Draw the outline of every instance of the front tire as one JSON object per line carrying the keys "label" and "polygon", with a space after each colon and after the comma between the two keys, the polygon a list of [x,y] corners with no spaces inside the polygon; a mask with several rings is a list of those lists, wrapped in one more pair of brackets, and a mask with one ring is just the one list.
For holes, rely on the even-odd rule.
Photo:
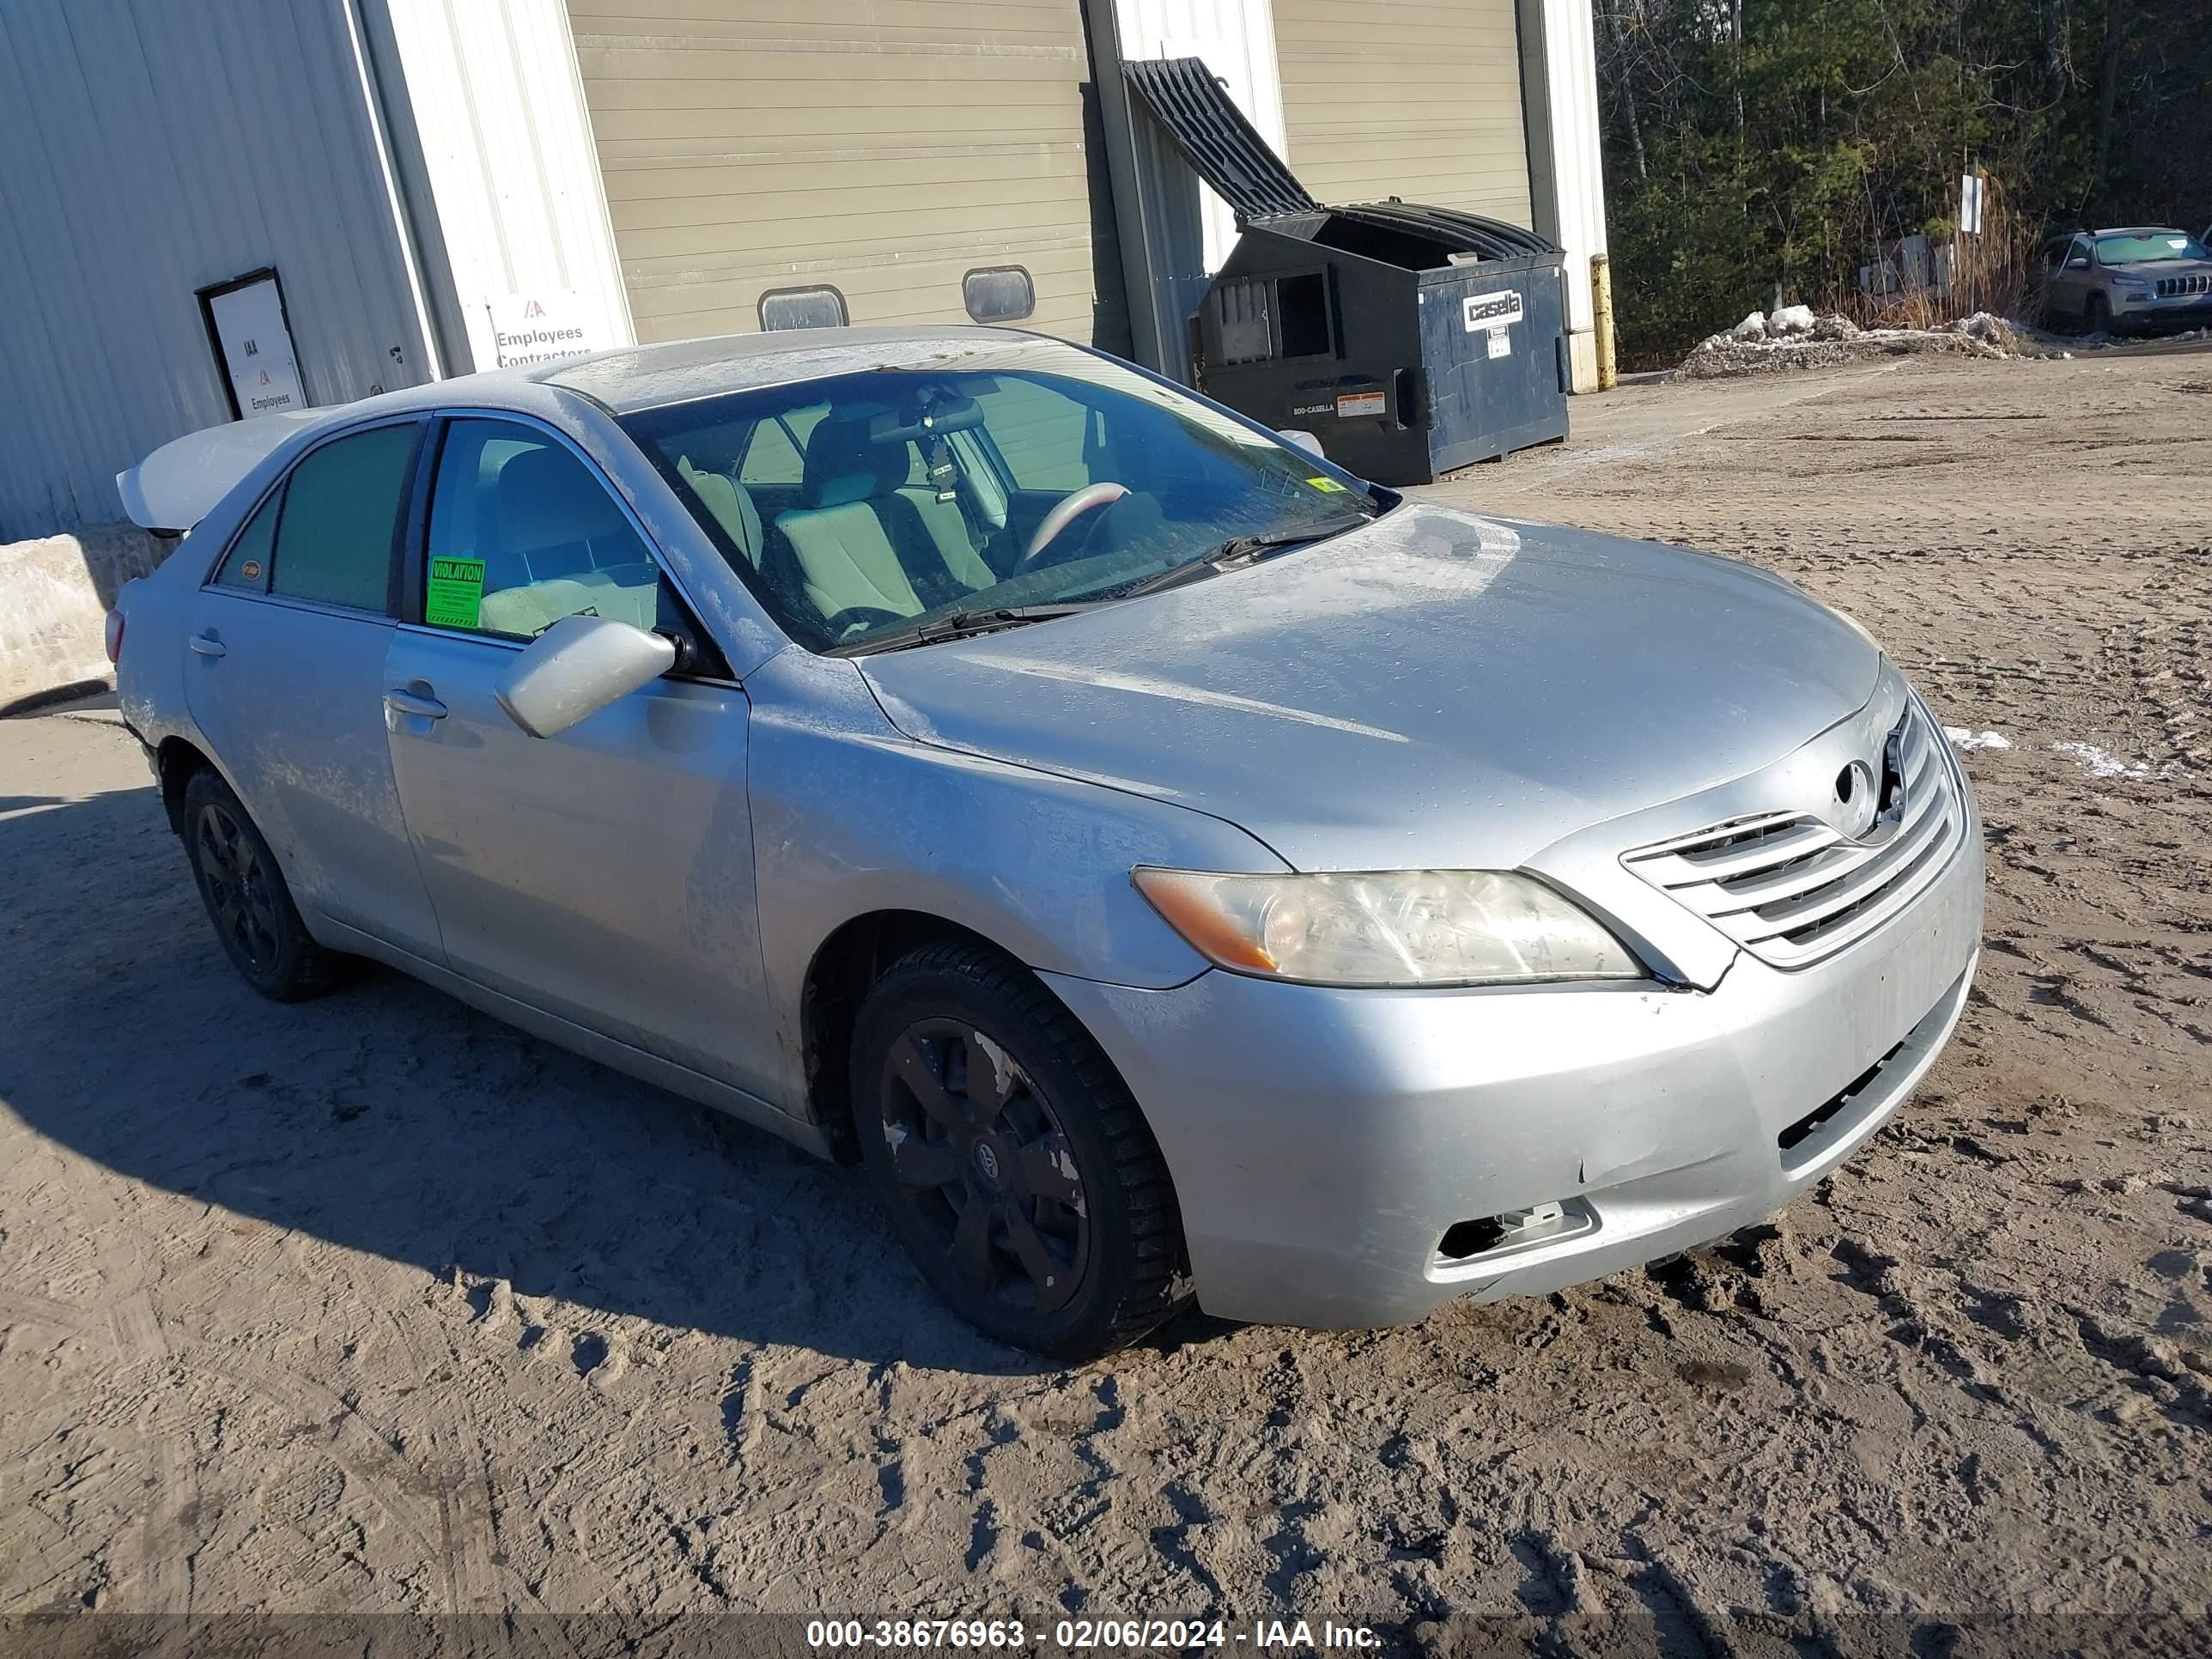
{"label": "front tire", "polygon": [[982,945],[954,942],[921,947],[895,963],[867,994],[855,1022],[850,1066],[854,1118],[866,1172],[900,1240],[926,1280],[952,1309],[990,1338],[1074,1363],[1126,1346],[1181,1310],[1188,1299],[1179,1212],[1164,1158],[1133,1097],[1087,1032],[1028,971]]}
{"label": "front tire", "polygon": [[201,769],[189,780],[184,796],[183,833],[188,860],[217,938],[239,973],[254,990],[276,1002],[292,1002],[320,994],[342,981],[349,959],[321,946],[308,934],[268,843],[228,786],[211,769]]}
{"label": "front tire", "polygon": [[2083,322],[2085,333],[2092,336],[2101,335],[2116,337],[2113,333],[2109,302],[2100,295],[2092,295],[2084,304]]}

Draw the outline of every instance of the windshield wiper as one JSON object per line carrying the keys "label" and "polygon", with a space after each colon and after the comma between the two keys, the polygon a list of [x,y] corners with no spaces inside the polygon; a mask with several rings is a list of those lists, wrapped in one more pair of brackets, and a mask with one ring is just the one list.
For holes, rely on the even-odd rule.
{"label": "windshield wiper", "polygon": [[1099,607],[1109,601],[1092,600],[1062,603],[965,610],[858,640],[832,649],[833,654],[863,654],[940,642],[1033,623],[1053,620]]}
{"label": "windshield wiper", "polygon": [[1345,514],[1304,526],[1278,531],[1230,538],[1198,558],[1174,567],[1121,591],[1119,598],[1128,599],[1174,587],[1231,568],[1257,562],[1264,556],[1330,538],[1372,521],[1376,514],[1363,513]]}

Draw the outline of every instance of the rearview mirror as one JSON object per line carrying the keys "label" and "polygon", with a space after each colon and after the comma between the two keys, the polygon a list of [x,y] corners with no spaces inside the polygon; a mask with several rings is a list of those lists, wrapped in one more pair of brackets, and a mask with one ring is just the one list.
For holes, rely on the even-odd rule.
{"label": "rearview mirror", "polygon": [[672,641],[628,623],[605,617],[574,615],[556,621],[523,651],[495,687],[495,700],[517,726],[531,736],[542,738],[558,734],[665,673],[676,664],[677,649]]}
{"label": "rearview mirror", "polygon": [[1285,441],[1317,458],[1326,459],[1321,442],[1312,432],[1298,429],[1278,429],[1276,435]]}

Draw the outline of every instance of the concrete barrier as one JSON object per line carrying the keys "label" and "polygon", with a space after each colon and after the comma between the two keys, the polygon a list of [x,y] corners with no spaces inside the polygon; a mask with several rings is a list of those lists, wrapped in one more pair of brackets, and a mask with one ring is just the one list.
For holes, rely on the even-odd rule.
{"label": "concrete barrier", "polygon": [[105,618],[121,585],[156,568],[171,545],[127,523],[86,526],[75,533],[0,544],[0,712],[71,688],[106,681],[112,673],[105,653]]}

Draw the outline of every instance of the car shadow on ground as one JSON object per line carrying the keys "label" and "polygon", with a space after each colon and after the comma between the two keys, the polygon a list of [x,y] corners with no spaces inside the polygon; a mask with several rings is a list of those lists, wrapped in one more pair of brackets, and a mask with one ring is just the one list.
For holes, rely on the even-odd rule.
{"label": "car shadow on ground", "polygon": [[0,865],[17,878],[0,951],[0,978],[15,1003],[0,1046],[0,1099],[37,1133],[130,1180],[420,1271],[484,1303],[504,1279],[520,1298],[553,1297],[611,1314],[757,1342],[796,1344],[847,1358],[998,1374],[1045,1371],[1048,1364],[981,1339],[934,1300],[904,1257],[858,1178],[757,1130],[533,1039],[398,974],[374,968],[331,996],[286,1007],[264,1001],[240,981],[217,945],[151,788],[106,794],[0,822]]}

